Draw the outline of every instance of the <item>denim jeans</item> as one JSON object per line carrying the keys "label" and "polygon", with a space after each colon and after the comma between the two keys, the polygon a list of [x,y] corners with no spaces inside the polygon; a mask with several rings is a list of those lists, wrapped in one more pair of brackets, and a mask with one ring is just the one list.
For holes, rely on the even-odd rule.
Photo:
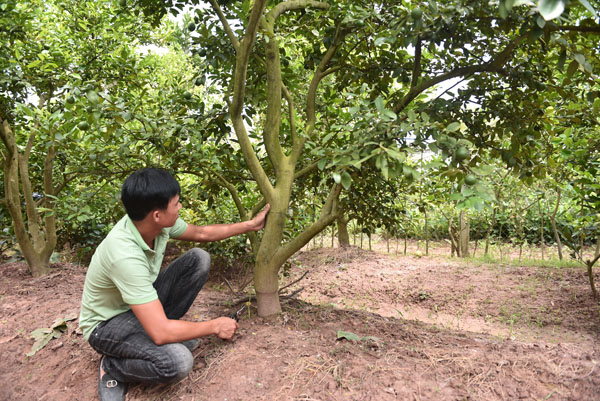
{"label": "denim jeans", "polygon": [[[117,380],[123,382],[162,383],[175,383],[186,377],[193,367],[193,358],[188,342],[156,345],[148,335],[132,311],[130,310],[97,325],[89,339],[90,346],[105,356],[103,368]],[[180,319],[189,309],[207,279],[210,266],[210,255],[202,249],[194,248],[175,260],[159,274],[154,285],[168,319]]]}

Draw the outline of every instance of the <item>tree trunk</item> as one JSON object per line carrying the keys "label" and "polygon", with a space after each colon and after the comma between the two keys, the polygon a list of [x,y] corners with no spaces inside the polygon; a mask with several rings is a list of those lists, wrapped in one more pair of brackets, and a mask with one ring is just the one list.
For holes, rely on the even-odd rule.
{"label": "tree trunk", "polygon": [[426,245],[425,243],[426,251],[426,256],[429,256],[429,239],[428,220],[427,210],[424,206],[424,210],[425,228],[425,235]]}
{"label": "tree trunk", "polygon": [[[4,164],[4,173],[5,201],[10,215],[12,219],[15,236],[32,275],[37,277],[50,273],[49,261],[56,245],[56,227],[54,213],[54,201],[47,197],[43,201],[43,206],[51,211],[44,216],[39,215],[36,202],[33,197],[33,188],[29,175],[29,156],[34,143],[35,134],[31,134],[24,150],[20,154],[15,137],[7,120],[1,120],[0,125],[0,138],[6,149],[7,153]],[[52,171],[55,152],[55,147],[51,144],[44,159],[43,179],[44,193],[51,196],[55,196],[57,192],[53,187]],[[23,199],[25,203],[25,212],[22,208]]]}
{"label": "tree trunk", "polygon": [[335,236],[335,229],[333,225],[331,228],[331,248],[334,248]]}
{"label": "tree trunk", "polygon": [[488,229],[486,234],[485,247],[484,256],[488,256],[489,246],[489,240],[492,232],[495,225],[496,219],[496,207],[493,207],[492,220],[492,221]]}
{"label": "tree trunk", "polygon": [[586,263],[587,267],[587,271],[593,296],[595,300],[599,300],[599,295],[597,290],[595,286],[594,280],[593,265],[592,263]]}
{"label": "tree trunk", "polygon": [[271,201],[271,207],[260,245],[255,259],[254,274],[254,284],[258,306],[258,316],[267,316],[280,313],[281,309],[278,292],[279,288],[278,275],[280,269],[289,258],[337,219],[338,215],[336,206],[341,186],[336,184],[332,189],[326,202],[322,209],[320,218],[287,243],[282,244],[283,236],[287,215],[287,209],[291,193],[291,188],[286,186],[275,188],[275,195]]}
{"label": "tree trunk", "polygon": [[349,219],[344,216],[340,216],[337,220],[338,230],[338,238],[339,246],[344,248],[350,246],[350,243],[348,229],[348,223]]}
{"label": "tree trunk", "polygon": [[454,257],[455,253],[459,258],[459,253],[457,245],[457,240],[455,237],[453,227],[453,216],[452,219],[448,219],[449,224],[448,228],[448,232],[450,241],[451,249],[451,257]]}
{"label": "tree trunk", "polygon": [[541,200],[538,200],[538,207],[540,215],[541,220],[540,229],[540,237],[541,255],[541,259],[544,260],[545,247],[544,236],[544,215]]}
{"label": "tree trunk", "polygon": [[465,211],[461,211],[459,215],[460,227],[459,241],[460,255],[461,258],[469,257],[469,238],[470,234],[469,219],[467,214]]}
{"label": "tree trunk", "polygon": [[557,190],[557,198],[556,202],[555,207],[551,216],[551,222],[556,243],[557,243],[557,248],[559,260],[563,260],[562,249],[562,245],[560,237],[557,229],[556,222],[556,215],[560,204],[561,196],[561,190],[559,187]]}
{"label": "tree trunk", "polygon": [[258,312],[259,316],[268,316],[281,313],[281,307],[278,292],[279,287],[278,276],[279,267],[256,261],[254,271],[254,285],[256,293]]}

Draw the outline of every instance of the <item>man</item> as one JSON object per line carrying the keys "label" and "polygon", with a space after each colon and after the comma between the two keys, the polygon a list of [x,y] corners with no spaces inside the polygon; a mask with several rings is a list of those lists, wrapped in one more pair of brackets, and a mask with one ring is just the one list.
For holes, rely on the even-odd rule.
{"label": "man", "polygon": [[122,201],[127,213],[114,227],[96,250],[89,266],[83,290],[79,324],[84,336],[100,355],[98,393],[100,400],[124,400],[128,382],[159,383],[175,383],[186,377],[193,366],[192,350],[202,336],[214,335],[229,341],[238,327],[236,321],[227,317],[200,322],[178,320],[187,312],[207,278],[211,257],[204,251],[197,248],[190,250],[174,261],[164,270],[160,270],[168,238],[174,238],[186,241],[205,242],[216,241],[263,228],[269,205],[252,220],[237,223],[202,226],[187,224],[179,218],[180,202],[180,186],[172,175],[162,169],[146,168],[136,172],[126,179],[122,187]]}

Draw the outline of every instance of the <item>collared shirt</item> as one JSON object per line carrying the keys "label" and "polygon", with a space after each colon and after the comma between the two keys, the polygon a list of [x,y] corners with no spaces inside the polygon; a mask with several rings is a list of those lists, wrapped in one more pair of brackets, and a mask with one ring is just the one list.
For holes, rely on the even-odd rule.
{"label": "collared shirt", "polygon": [[187,224],[179,218],[173,227],[164,228],[155,239],[153,250],[147,245],[131,219],[126,214],[113,228],[97,248],[91,260],[86,276],[82,297],[79,325],[86,341],[98,324],[130,309],[131,304],[143,304],[156,300],[158,297],[153,284],[159,274],[168,239],[182,235],[187,228]]}

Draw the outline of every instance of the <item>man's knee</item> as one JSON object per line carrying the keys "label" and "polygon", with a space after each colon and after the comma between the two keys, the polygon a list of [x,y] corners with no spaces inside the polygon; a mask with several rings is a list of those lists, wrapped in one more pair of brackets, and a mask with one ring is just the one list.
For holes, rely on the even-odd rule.
{"label": "man's knee", "polygon": [[207,275],[210,269],[210,254],[204,250],[200,248],[193,248],[188,251],[194,258],[197,261],[196,266],[199,274],[203,275]]}
{"label": "man's knee", "polygon": [[164,365],[160,370],[161,382],[166,383],[176,383],[187,377],[193,368],[194,359],[192,354],[186,346],[180,343],[173,343],[164,345],[167,357]]}

